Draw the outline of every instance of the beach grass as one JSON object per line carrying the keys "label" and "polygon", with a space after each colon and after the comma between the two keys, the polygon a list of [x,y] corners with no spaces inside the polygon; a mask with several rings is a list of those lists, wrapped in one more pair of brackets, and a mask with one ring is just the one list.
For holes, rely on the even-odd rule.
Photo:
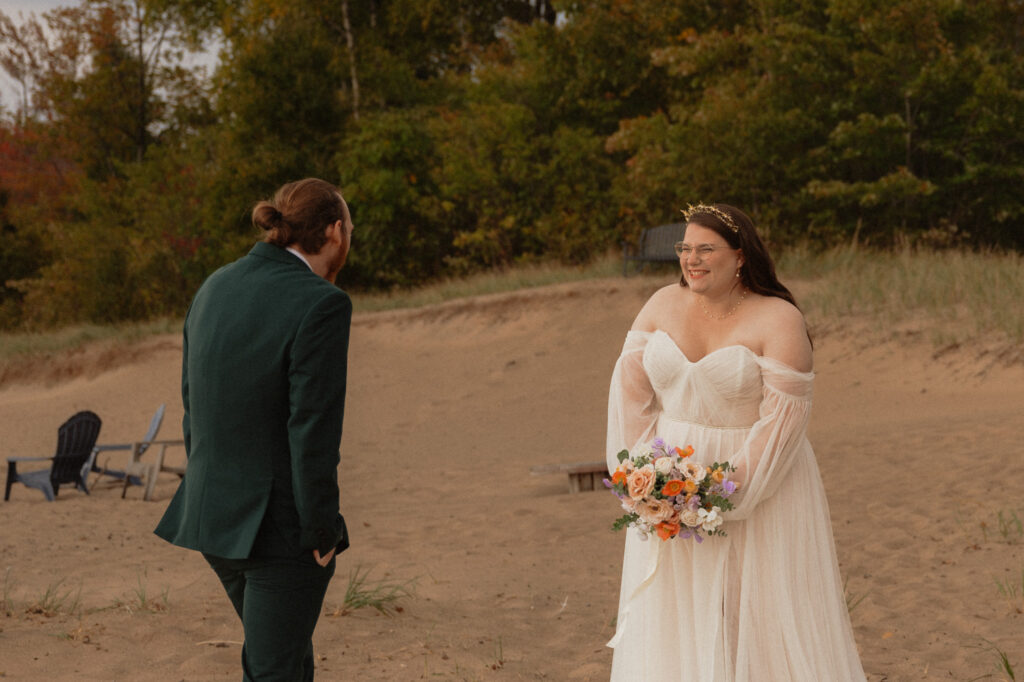
{"label": "beach grass", "polygon": [[573,266],[554,263],[539,263],[527,264],[475,274],[462,278],[447,279],[410,289],[398,289],[388,292],[352,292],[356,309],[360,311],[376,311],[423,307],[475,296],[509,292],[563,283],[621,276],[622,264],[619,255],[610,253],[585,266]]}
{"label": "beach grass", "polygon": [[1000,579],[996,577],[995,581],[999,594],[1005,599],[1014,611],[1019,614],[1024,613],[1024,568],[1015,576],[1013,575]]}
{"label": "beach grass", "polygon": [[329,617],[343,616],[363,608],[371,608],[384,615],[393,615],[404,610],[398,603],[403,599],[414,596],[416,579],[412,579],[404,582],[391,582],[384,580],[369,580],[370,569],[357,566],[350,573],[343,602],[339,607],[329,608],[326,613]]}
{"label": "beach grass", "polygon": [[15,584],[11,576],[12,567],[8,566],[5,570],[2,588],[0,588],[0,614],[10,616],[15,609],[13,601],[13,595]]}
{"label": "beach grass", "polygon": [[90,344],[106,342],[118,344],[124,344],[157,335],[180,332],[181,328],[181,320],[162,318],[157,320],[111,325],[89,324],[74,325],[55,330],[41,331],[17,331],[0,333],[0,363],[19,357],[36,356],[44,356],[76,349]]}
{"label": "beach grass", "polygon": [[820,252],[800,247],[789,249],[779,258],[778,269],[783,276],[814,282],[809,295],[800,302],[812,320],[830,322],[860,317],[893,334],[911,328],[924,333],[936,346],[949,346],[984,338],[1001,337],[1017,345],[1024,341],[1024,306],[1019,305],[1024,295],[1024,257],[1012,252],[931,251],[908,248],[890,251],[871,251],[853,245]]}
{"label": "beach grass", "polygon": [[130,614],[141,612],[149,612],[153,613],[166,611],[169,605],[169,588],[165,587],[161,592],[159,600],[152,598],[147,587],[148,571],[142,571],[137,574],[136,586],[132,590],[132,595],[126,599],[119,598],[114,600],[110,608],[115,609],[123,609]]}
{"label": "beach grass", "polygon": [[969,645],[970,648],[977,649],[991,655],[994,659],[997,670],[998,672],[985,674],[970,679],[968,682],[974,682],[978,680],[989,679],[994,679],[1001,680],[1005,682],[1016,682],[1016,676],[1015,670],[1006,651],[1002,649],[988,639],[982,638],[979,644]]}
{"label": "beach grass", "polygon": [[[1024,258],[1013,252],[930,251],[910,248],[878,252],[853,245],[820,251],[798,245],[782,251],[777,258],[777,267],[782,281],[806,283],[808,293],[799,300],[813,326],[840,324],[857,318],[878,331],[875,337],[883,340],[907,332],[922,334],[937,347],[950,347],[981,339],[1001,339],[1019,346],[1024,340]],[[419,308],[464,298],[587,280],[621,278],[621,257],[613,251],[583,267],[549,263],[526,264],[389,292],[351,290],[357,312]],[[0,377],[7,365],[69,352],[91,344],[126,345],[154,335],[180,332],[182,320],[166,318],[151,321],[111,325],[83,324],[52,331],[0,333]],[[649,267],[647,271],[667,276],[675,274],[674,264]]]}
{"label": "beach grass", "polygon": [[60,614],[66,614],[71,615],[80,614],[82,609],[81,596],[82,587],[81,583],[75,588],[65,586],[65,580],[60,578],[46,587],[40,596],[27,607],[26,612],[50,617]]}

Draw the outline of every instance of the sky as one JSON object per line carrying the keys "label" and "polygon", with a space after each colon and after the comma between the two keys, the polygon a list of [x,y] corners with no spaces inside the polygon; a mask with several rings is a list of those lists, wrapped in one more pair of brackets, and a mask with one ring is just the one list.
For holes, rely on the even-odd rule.
{"label": "sky", "polygon": [[26,15],[30,12],[34,12],[38,13],[61,6],[77,4],[66,0],[0,0],[0,10],[7,14],[17,21],[17,13],[20,11]]}
{"label": "sky", "polygon": [[[26,17],[33,12],[37,14],[64,5],[73,4],[63,0],[0,0],[0,10],[18,24],[22,23],[19,13]],[[12,107],[17,101],[17,93],[14,82],[4,73],[0,72],[0,103],[6,108]]]}
{"label": "sky", "polygon": [[[80,0],[0,0],[0,11],[9,16],[16,24],[20,24],[22,18],[27,18],[30,13],[38,14],[62,6],[75,6],[80,4]],[[9,110],[18,100],[14,81],[9,78],[6,74],[0,71],[0,105]],[[211,73],[216,62],[215,51],[211,49],[211,53],[197,58],[196,63],[206,65],[207,73]],[[19,18],[19,11],[24,16]]]}

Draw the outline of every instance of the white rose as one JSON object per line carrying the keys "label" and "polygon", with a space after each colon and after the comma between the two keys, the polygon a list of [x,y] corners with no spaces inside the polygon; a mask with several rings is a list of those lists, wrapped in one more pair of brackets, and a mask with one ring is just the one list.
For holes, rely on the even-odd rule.
{"label": "white rose", "polygon": [[684,466],[684,474],[686,478],[698,484],[703,481],[707,474],[706,468],[703,466],[694,462],[686,462]]}
{"label": "white rose", "polygon": [[655,462],[655,469],[659,474],[668,475],[671,471],[673,467],[673,462],[671,457],[666,456],[658,458]]}
{"label": "white rose", "polygon": [[719,507],[715,506],[710,511],[702,508],[697,511],[700,518],[700,522],[703,530],[709,533],[717,529],[723,522]]}
{"label": "white rose", "polygon": [[685,525],[692,528],[700,525],[701,519],[697,511],[688,509],[684,509],[680,515],[680,522]]}

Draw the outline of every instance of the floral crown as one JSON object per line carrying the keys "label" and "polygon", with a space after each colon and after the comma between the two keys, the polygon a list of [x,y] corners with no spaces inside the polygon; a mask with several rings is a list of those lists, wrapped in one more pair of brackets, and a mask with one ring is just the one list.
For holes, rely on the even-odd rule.
{"label": "floral crown", "polygon": [[689,204],[686,209],[680,209],[689,223],[694,215],[703,213],[712,215],[720,220],[724,223],[734,232],[739,233],[739,227],[730,215],[718,208],[712,205],[699,204],[695,205]]}

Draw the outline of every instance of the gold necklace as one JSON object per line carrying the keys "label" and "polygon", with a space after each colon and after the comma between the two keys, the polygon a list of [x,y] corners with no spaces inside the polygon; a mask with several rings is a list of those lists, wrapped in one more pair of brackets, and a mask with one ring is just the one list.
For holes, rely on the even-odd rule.
{"label": "gold necklace", "polygon": [[707,307],[703,296],[697,296],[704,313],[708,318],[716,320],[723,320],[731,316],[738,308],[745,298],[747,290],[743,289],[740,297],[736,302],[725,314],[719,315],[712,314]]}

